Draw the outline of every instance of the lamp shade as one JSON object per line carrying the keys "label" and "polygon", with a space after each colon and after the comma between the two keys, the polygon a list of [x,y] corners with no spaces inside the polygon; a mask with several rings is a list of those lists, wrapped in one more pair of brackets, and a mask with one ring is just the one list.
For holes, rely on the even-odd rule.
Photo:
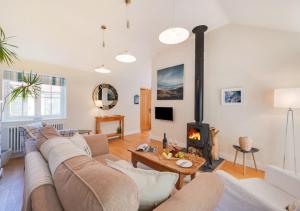
{"label": "lamp shade", "polygon": [[282,89],[275,89],[274,92],[274,107],[279,108],[300,108],[300,88],[284,88]]}
{"label": "lamp shade", "polygon": [[94,69],[95,72],[105,74],[111,73],[111,70],[107,68],[103,67],[105,66],[103,64],[102,66]]}
{"label": "lamp shade", "polygon": [[189,35],[189,31],[187,29],[179,27],[174,27],[176,28],[169,28],[160,33],[159,38],[160,42],[171,45],[174,44],[178,44],[182,42],[183,42],[188,39]]}

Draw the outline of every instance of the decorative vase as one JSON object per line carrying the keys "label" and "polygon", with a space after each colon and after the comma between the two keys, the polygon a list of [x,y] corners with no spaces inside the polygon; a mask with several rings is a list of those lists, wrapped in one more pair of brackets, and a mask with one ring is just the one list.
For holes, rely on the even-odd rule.
{"label": "decorative vase", "polygon": [[242,150],[246,151],[250,151],[252,147],[253,143],[253,140],[247,137],[239,137],[239,145]]}

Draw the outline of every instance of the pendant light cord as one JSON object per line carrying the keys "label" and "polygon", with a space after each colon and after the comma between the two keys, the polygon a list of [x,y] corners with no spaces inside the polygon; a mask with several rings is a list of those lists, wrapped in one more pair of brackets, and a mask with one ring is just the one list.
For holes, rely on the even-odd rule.
{"label": "pendant light cord", "polygon": [[128,10],[129,4],[131,3],[130,0],[125,0],[126,10],[126,28],[129,29],[130,27],[129,13]]}
{"label": "pendant light cord", "polygon": [[172,18],[171,25],[172,23],[171,27],[174,27],[174,23],[175,13],[174,15],[175,11],[175,0],[173,0],[172,3]]}
{"label": "pendant light cord", "polygon": [[105,40],[105,30],[107,29],[105,25],[103,25],[101,26],[102,32],[102,47],[105,48],[106,47]]}
{"label": "pendant light cord", "polygon": [[[102,34],[102,41],[103,55],[103,59],[101,60],[105,60],[105,49],[106,45],[105,40],[105,30],[108,28],[104,25],[101,26]],[[104,62],[102,62],[102,66],[104,66]]]}

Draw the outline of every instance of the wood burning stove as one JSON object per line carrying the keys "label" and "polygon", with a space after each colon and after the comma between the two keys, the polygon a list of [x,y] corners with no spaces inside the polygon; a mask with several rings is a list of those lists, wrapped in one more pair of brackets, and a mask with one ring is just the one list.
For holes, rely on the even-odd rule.
{"label": "wood burning stove", "polygon": [[212,142],[210,134],[210,128],[209,124],[203,123],[203,107],[204,85],[204,32],[207,31],[208,27],[204,25],[201,25],[194,28],[193,32],[195,35],[195,113],[194,111],[195,118],[195,122],[187,123],[187,150],[202,157],[206,158],[206,168],[210,168],[212,164],[211,150],[212,148]]}
{"label": "wood burning stove", "polygon": [[188,123],[187,126],[187,149],[189,153],[192,153],[205,158],[207,167],[212,164],[211,151],[212,147],[212,143],[210,133],[210,128],[209,124],[193,122],[194,123]]}

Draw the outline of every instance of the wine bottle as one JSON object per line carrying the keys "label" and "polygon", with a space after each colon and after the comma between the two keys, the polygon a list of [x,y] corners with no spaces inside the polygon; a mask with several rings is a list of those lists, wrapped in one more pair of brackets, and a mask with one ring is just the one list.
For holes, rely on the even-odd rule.
{"label": "wine bottle", "polygon": [[167,138],[166,137],[166,133],[164,133],[163,144],[163,149],[166,149],[168,144]]}

